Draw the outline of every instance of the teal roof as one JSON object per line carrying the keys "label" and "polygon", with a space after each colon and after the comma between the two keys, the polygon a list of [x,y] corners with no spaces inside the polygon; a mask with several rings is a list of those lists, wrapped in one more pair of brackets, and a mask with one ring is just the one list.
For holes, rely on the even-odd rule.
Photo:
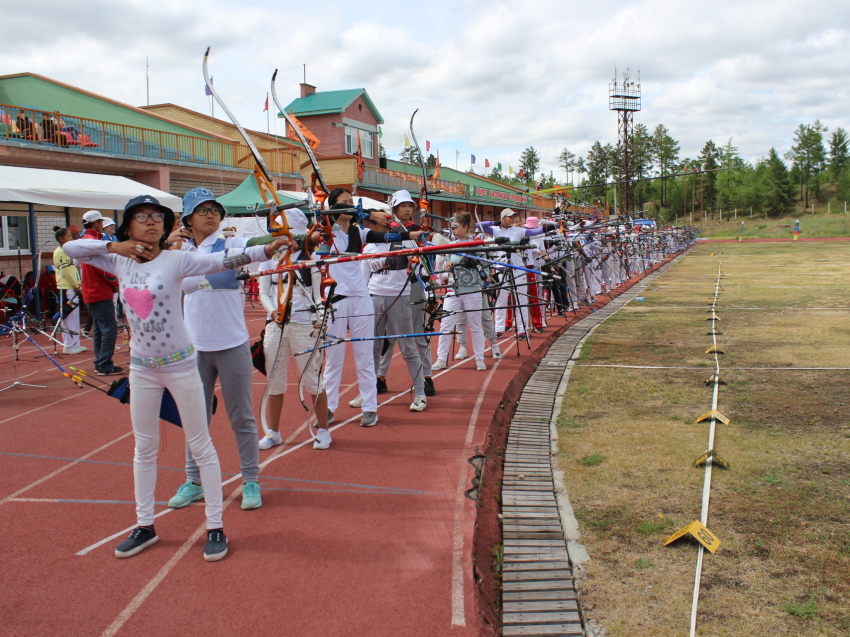
{"label": "teal roof", "polygon": [[[217,197],[217,201],[225,207],[229,215],[237,216],[242,215],[251,215],[255,209],[265,207],[264,201],[253,175],[248,175],[243,182],[230,192],[220,197]],[[294,203],[298,200],[279,194],[282,204]]]}
{"label": "teal roof", "polygon": [[[383,125],[384,121],[365,89],[364,88],[321,92],[316,92],[304,97],[295,99],[284,109],[297,116],[342,113],[361,95],[378,123]],[[277,117],[283,117],[279,113]]]}

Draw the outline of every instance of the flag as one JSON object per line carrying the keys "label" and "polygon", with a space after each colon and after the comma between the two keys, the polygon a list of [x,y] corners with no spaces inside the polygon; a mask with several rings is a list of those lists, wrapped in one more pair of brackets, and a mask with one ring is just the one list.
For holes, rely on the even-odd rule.
{"label": "flag", "polygon": [[268,102],[269,96],[267,92],[265,103],[263,110],[264,112],[268,111],[269,107],[269,103]]}
{"label": "flag", "polygon": [[497,165],[497,169],[500,173],[502,171],[502,167],[501,163],[498,163]]}
{"label": "flag", "polygon": [[436,180],[440,179],[440,170],[441,166],[440,159],[439,150],[437,150],[435,167],[434,172],[434,179]]}
{"label": "flag", "polygon": [[509,166],[509,174],[514,174],[514,170],[513,170],[512,166]]}
{"label": "flag", "polygon": [[430,141],[426,140],[426,152],[430,152]]}
{"label": "flag", "polygon": [[521,179],[521,181],[524,177],[524,170],[522,169],[521,168],[518,174],[519,179]]}
{"label": "flag", "polygon": [[[205,95],[210,96],[212,96],[212,93],[209,86],[205,84]],[[213,78],[211,75],[210,80],[210,84],[214,83],[213,82]]]}
{"label": "flag", "polygon": [[378,137],[381,138],[383,137],[383,132],[381,127],[379,125],[378,130]]}
{"label": "flag", "polygon": [[490,166],[489,160],[485,158],[485,168],[491,167]]}
{"label": "flag", "polygon": [[[320,146],[321,142],[309,129],[300,122],[294,114],[290,112],[289,116],[303,135],[311,149],[315,150]],[[291,126],[287,125],[287,137],[294,139],[299,139],[295,131],[291,130]]]}
{"label": "flag", "polygon": [[406,133],[404,136],[404,140],[405,148],[410,147],[411,145],[410,141]]}
{"label": "flag", "polygon": [[476,162],[476,158],[474,154],[472,155],[471,156],[471,163],[473,166]]}
{"label": "flag", "polygon": [[357,165],[358,179],[361,183],[363,180],[363,159],[361,139],[360,131],[357,129]]}
{"label": "flag", "polygon": [[459,160],[460,158],[460,153],[457,149],[456,151],[456,160]]}

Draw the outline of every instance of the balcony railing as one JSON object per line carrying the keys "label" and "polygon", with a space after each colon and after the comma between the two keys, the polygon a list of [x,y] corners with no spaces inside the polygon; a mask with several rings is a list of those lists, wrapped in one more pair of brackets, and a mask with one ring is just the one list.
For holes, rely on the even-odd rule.
{"label": "balcony railing", "polygon": [[[44,147],[78,148],[89,151],[209,165],[249,169],[253,168],[253,159],[247,146],[239,143],[161,131],[44,111],[0,104],[0,139],[16,140]],[[276,173],[296,173],[296,153],[288,148],[259,150],[270,171]]]}
{"label": "balcony railing", "polygon": [[[410,174],[402,172],[370,167],[364,167],[362,183],[397,189],[406,189],[415,195],[422,189],[422,179]],[[440,190],[444,193],[466,196],[466,186],[461,183],[431,178],[428,182],[430,190]]]}

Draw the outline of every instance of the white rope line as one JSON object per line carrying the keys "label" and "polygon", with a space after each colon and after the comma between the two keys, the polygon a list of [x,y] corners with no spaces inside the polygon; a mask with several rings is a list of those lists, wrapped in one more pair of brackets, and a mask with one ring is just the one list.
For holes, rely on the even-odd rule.
{"label": "white rope line", "polygon": [[[714,448],[714,441],[717,421],[713,413],[710,419],[708,446],[709,455],[707,454],[700,520],[703,525],[707,526],[708,513],[713,465],[713,458],[711,452]],[[714,347],[715,375],[713,386],[712,405],[712,412],[717,409],[720,383],[720,374],[719,356],[717,351],[716,306],[720,288],[722,263],[718,263],[717,275],[714,298],[711,308],[712,312],[712,340]],[[699,543],[698,550],[690,623],[690,637],[696,637],[696,624],[702,568],[705,549],[703,545]]]}
{"label": "white rope line", "polygon": [[[724,311],[729,310],[800,310],[804,311],[815,310],[838,310],[843,311],[850,310],[850,307],[837,306],[833,307],[778,306],[772,307],[746,307],[724,306]],[[632,309],[646,310],[665,309],[705,309],[705,306],[664,305],[666,306],[656,305],[649,305],[641,306],[633,305]]]}
{"label": "white rope line", "polygon": [[[705,370],[710,368],[704,366],[700,367],[674,366],[654,366],[636,365],[614,364],[579,364],[575,366],[586,367],[612,368],[647,369],[671,369],[694,370]],[[850,367],[727,367],[726,370],[781,370],[785,371],[789,370],[793,371],[804,370],[850,370]]]}

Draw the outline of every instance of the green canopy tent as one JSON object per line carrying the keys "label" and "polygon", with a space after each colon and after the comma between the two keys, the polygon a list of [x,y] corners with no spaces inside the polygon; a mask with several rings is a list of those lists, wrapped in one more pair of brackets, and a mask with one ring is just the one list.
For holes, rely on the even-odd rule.
{"label": "green canopy tent", "polygon": [[[265,207],[265,202],[253,176],[249,174],[243,182],[232,191],[216,199],[227,209],[228,216],[236,216],[253,215],[256,209]],[[278,192],[282,204],[295,203],[302,200],[293,198]]]}

